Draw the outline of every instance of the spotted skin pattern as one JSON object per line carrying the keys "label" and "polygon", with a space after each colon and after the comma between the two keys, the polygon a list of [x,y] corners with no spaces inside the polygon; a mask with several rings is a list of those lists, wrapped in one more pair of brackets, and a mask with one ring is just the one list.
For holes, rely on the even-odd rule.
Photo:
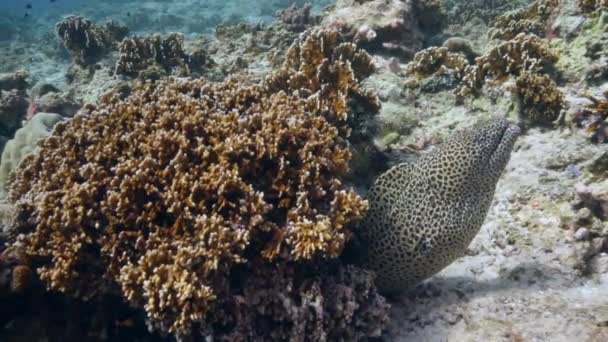
{"label": "spotted skin pattern", "polygon": [[377,286],[385,293],[392,293],[404,290],[435,274],[463,255],[471,241],[480,229],[492,201],[497,181],[508,161],[515,141],[519,133],[519,129],[502,118],[493,118],[455,134],[434,150],[422,156],[414,163],[406,163],[395,166],[379,177],[371,188],[368,197],[370,205],[369,213],[362,223],[362,236],[368,247],[365,265],[377,272]]}

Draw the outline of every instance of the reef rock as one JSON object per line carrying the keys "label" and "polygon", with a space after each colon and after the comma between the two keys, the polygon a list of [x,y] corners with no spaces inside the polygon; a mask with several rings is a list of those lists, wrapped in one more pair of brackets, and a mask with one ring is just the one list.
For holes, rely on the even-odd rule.
{"label": "reef rock", "polygon": [[323,27],[339,28],[347,37],[351,37],[356,42],[369,49],[379,49],[391,51],[401,56],[411,55],[422,46],[422,35],[417,21],[414,1],[408,0],[375,0],[367,1],[345,0],[337,0],[333,9],[326,13],[321,23]]}

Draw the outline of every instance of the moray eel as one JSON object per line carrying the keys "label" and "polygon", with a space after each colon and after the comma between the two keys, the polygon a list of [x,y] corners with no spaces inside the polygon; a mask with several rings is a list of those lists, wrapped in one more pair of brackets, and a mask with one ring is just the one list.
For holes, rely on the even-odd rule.
{"label": "moray eel", "polygon": [[468,129],[457,132],[438,147],[419,158],[416,162],[397,165],[378,177],[370,189],[368,196],[370,209],[361,226],[362,238],[367,247],[364,265],[376,272],[378,288],[385,293],[400,292],[435,274],[463,255],[471,241],[478,232],[484,220],[492,201],[497,182],[508,161],[515,141],[519,134],[519,129],[501,117],[481,122]]}

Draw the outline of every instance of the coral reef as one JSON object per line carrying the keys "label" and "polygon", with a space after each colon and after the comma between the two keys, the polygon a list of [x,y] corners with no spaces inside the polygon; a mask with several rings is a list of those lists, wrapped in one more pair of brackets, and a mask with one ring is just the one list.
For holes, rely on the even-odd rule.
{"label": "coral reef", "polygon": [[100,26],[81,16],[68,16],[56,24],[56,33],[62,41],[65,47],[70,53],[73,62],[82,65],[88,65],[95,62],[127,35],[128,31],[126,27],[114,22],[109,22]]}
{"label": "coral reef", "polygon": [[604,99],[588,94],[585,96],[590,102],[581,110],[576,113],[572,119],[577,126],[584,129],[585,134],[590,138],[592,142],[599,143],[604,143],[608,142],[608,91],[603,93]]}
{"label": "coral reef", "polygon": [[[41,141],[40,152],[24,158],[11,184],[10,201],[16,204],[15,230],[22,234],[18,240],[46,287],[86,299],[119,291],[131,305],[145,310],[150,325],[162,332],[183,336],[197,330],[218,337],[242,317],[240,312],[232,312],[222,301],[257,306],[264,289],[248,288],[252,271],[268,267],[306,267],[324,259],[337,257],[351,234],[349,226],[366,212],[367,203],[341,184],[339,177],[347,172],[350,155],[346,141],[346,111],[340,106],[327,107],[323,96],[316,102],[303,99],[297,93],[269,91],[269,84],[244,88],[235,81],[211,83],[201,80],[166,80],[137,85],[126,98],[118,94],[105,96],[97,106],[87,106],[80,115],[56,126],[51,136]],[[282,312],[256,311],[256,322],[279,321],[287,327],[316,327],[315,336],[376,336],[386,322],[386,304],[372,289],[369,273],[346,268],[324,282],[303,282],[296,290],[312,301],[299,308],[296,292],[280,301]],[[330,55],[343,56],[332,61],[352,71],[345,80],[353,80],[353,70],[365,71],[357,53],[344,60],[348,46],[338,45]],[[317,56],[304,55],[300,67],[316,67]],[[350,312],[309,314],[309,309],[336,311],[344,303]],[[347,97],[358,93],[349,91],[353,84],[337,84]],[[314,84],[303,84],[302,94],[320,81],[315,73]],[[273,292],[270,305],[275,308],[278,299]],[[297,328],[290,336],[303,336]],[[325,86],[343,78],[326,80]],[[278,340],[284,335],[267,336]],[[325,304],[316,305],[323,297]]]}
{"label": "coral reef", "polygon": [[469,62],[473,63],[478,56],[479,58],[479,53],[474,49],[470,40],[460,37],[454,36],[456,37],[451,37],[445,40],[442,45],[443,47],[447,48],[448,51],[452,53],[458,53],[462,54],[466,57]]}
{"label": "coral reef", "polygon": [[39,93],[39,95],[33,98],[31,101],[28,112],[28,119],[35,114],[39,112],[56,113],[66,117],[72,117],[81,108],[81,104],[76,101],[72,93],[63,93],[59,91],[49,91],[47,92]]}
{"label": "coral reef", "polygon": [[27,79],[30,75],[25,71],[21,70],[13,73],[0,73],[0,91],[9,91],[14,89],[21,90],[25,90],[28,85]]}
{"label": "coral reef", "polygon": [[232,341],[305,341],[313,340],[326,341],[362,341],[374,337],[379,337],[388,320],[388,305],[383,297],[378,294],[373,283],[372,272],[352,266],[342,266],[338,263],[330,262],[321,266],[312,267],[299,267],[295,265],[255,265],[250,269],[236,271],[240,273],[247,272],[246,280],[237,286],[236,294],[218,308],[227,311],[220,315],[233,318],[225,324],[216,336],[221,340]]}
{"label": "coral reef", "polygon": [[463,78],[463,83],[456,93],[461,96],[473,94],[486,82],[486,78],[490,78],[495,81],[503,81],[510,75],[517,76],[526,71],[533,72],[537,72],[548,71],[558,59],[558,53],[551,47],[547,41],[537,36],[520,33],[514,38],[508,41],[503,42],[487,51],[481,56],[476,59],[475,65],[467,66],[465,70],[465,74]]}
{"label": "coral reef", "polygon": [[608,7],[608,1],[604,0],[577,0],[577,5],[580,10],[584,13],[591,13],[601,9],[607,9]]}
{"label": "coral reef", "polygon": [[26,95],[24,91],[14,89],[10,91],[0,91],[0,135],[7,137],[12,137],[15,132],[21,125],[22,121],[25,117],[28,106],[28,103],[26,99]]}
{"label": "coral reef", "polygon": [[337,0],[334,6],[324,15],[321,26],[325,28],[339,29],[345,36],[347,40],[353,40],[368,49],[375,50],[385,50],[401,56],[412,54],[422,46],[422,37],[416,16],[416,9],[413,1],[391,0],[371,0],[367,1],[347,0]]}
{"label": "coral reef", "polygon": [[124,39],[119,46],[119,59],[116,64],[115,71],[118,74],[130,76],[136,76],[142,79],[157,79],[161,76],[166,75],[172,75],[185,76],[190,75],[192,70],[195,70],[205,64],[206,57],[204,52],[198,51],[191,53],[187,53],[184,47],[184,38],[183,34],[177,33],[171,33],[166,36],[162,36],[157,34],[140,37],[137,36]]}
{"label": "coral reef", "polygon": [[532,34],[543,37],[548,26],[548,21],[550,17],[559,3],[559,0],[536,0],[526,7],[511,11],[501,15],[494,20],[493,27],[489,33],[491,38],[496,39],[509,40],[521,33]]}
{"label": "coral reef", "polygon": [[266,87],[272,91],[287,91],[307,100],[309,106],[322,113],[333,122],[345,119],[349,111],[348,101],[350,97],[374,114],[379,108],[379,101],[377,97],[361,88],[358,83],[367,77],[374,71],[374,65],[370,56],[365,51],[358,49],[354,43],[343,42],[343,37],[335,30],[320,29],[304,32],[292,45],[287,52],[285,61],[282,67],[264,82]]}
{"label": "coral reef", "polygon": [[455,0],[442,0],[440,3],[442,10],[446,15],[449,23],[453,25],[455,24],[462,25],[476,18],[482,19],[485,23],[489,23],[498,16],[506,12],[522,6],[526,1],[498,1],[476,0],[467,1]]}
{"label": "coral reef", "polygon": [[214,56],[212,65],[206,67],[203,71],[205,77],[215,80],[221,80],[229,76],[247,78],[250,84],[257,83],[275,67],[279,67],[284,61],[286,52],[298,35],[298,33],[288,30],[282,23],[268,26],[239,23],[235,25],[222,24],[215,29],[215,39],[201,41],[202,49],[208,52]]}
{"label": "coral reef", "polygon": [[10,174],[19,164],[22,159],[33,151],[36,147],[37,142],[42,138],[48,135],[53,126],[63,118],[60,115],[52,113],[38,113],[21,128],[16,131],[14,138],[7,142],[1,156],[0,163],[0,199],[6,198],[6,189]]}
{"label": "coral reef", "polygon": [[458,79],[462,78],[464,70],[468,65],[467,59],[462,55],[458,53],[450,52],[447,47],[430,47],[420,51],[414,56],[413,60],[406,65],[405,70],[406,74],[418,77],[426,77],[430,75],[440,75],[448,73],[452,74]]}
{"label": "coral reef", "polygon": [[540,75],[526,71],[519,76],[516,81],[515,93],[518,98],[520,113],[525,122],[544,125],[551,124],[559,118],[561,112],[565,105],[564,96],[553,80],[548,75]]}
{"label": "coral reef", "polygon": [[305,3],[302,7],[298,7],[295,2],[289,7],[282,10],[276,11],[274,15],[279,19],[282,24],[286,26],[289,30],[298,32],[303,31],[308,27],[314,24],[315,20],[310,13],[312,6],[310,3]]}

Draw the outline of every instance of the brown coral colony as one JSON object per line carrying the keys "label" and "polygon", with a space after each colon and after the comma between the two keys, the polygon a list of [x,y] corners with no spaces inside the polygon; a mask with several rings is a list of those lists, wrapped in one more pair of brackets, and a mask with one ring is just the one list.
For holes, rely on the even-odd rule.
{"label": "brown coral colony", "polygon": [[[230,299],[230,273],[238,265],[272,261],[280,265],[336,258],[351,235],[349,226],[364,215],[368,205],[361,197],[341,184],[340,177],[347,172],[350,158],[347,141],[347,98],[365,96],[356,84],[373,70],[369,56],[352,45],[340,42],[336,32],[323,31],[305,34],[290,50],[285,65],[260,86],[242,87],[235,81],[212,83],[202,80],[169,79],[138,84],[125,99],[116,94],[106,96],[97,105],[87,107],[73,119],[58,125],[50,137],[42,141],[39,153],[26,157],[12,183],[10,197],[17,207],[17,222],[19,241],[46,287],[84,298],[120,291],[131,305],[144,309],[151,324],[162,332],[186,336],[196,326],[219,324],[221,312],[214,304]],[[376,314],[378,321],[369,327],[385,324],[386,314]],[[387,311],[381,298],[377,305],[378,312]],[[275,86],[285,82],[291,85],[283,90]]]}

